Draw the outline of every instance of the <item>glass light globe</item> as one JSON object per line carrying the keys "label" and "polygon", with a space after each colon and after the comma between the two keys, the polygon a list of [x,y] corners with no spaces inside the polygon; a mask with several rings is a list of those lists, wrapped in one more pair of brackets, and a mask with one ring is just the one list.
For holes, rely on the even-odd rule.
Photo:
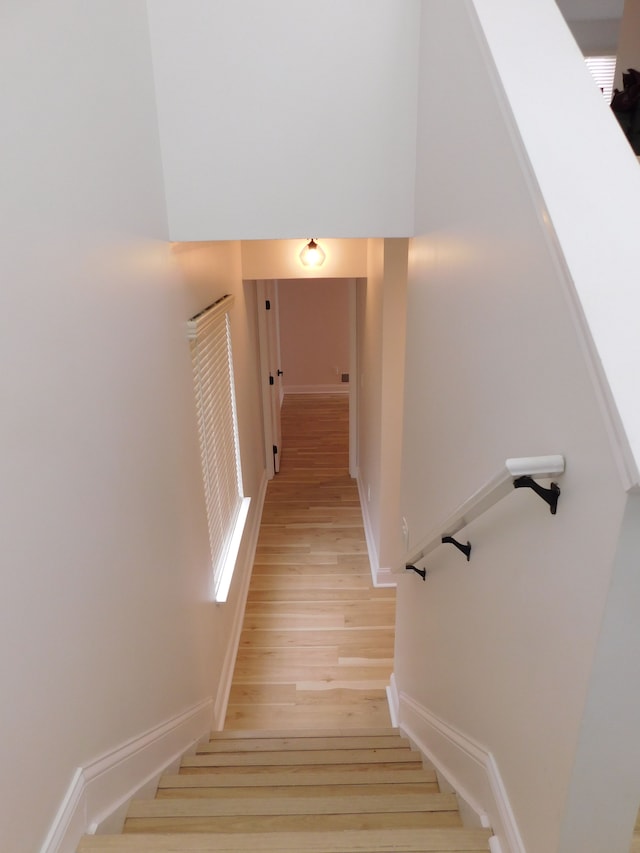
{"label": "glass light globe", "polygon": [[326,255],[322,248],[312,238],[306,246],[302,250],[300,254],[300,260],[304,266],[313,267],[321,266],[325,259]]}

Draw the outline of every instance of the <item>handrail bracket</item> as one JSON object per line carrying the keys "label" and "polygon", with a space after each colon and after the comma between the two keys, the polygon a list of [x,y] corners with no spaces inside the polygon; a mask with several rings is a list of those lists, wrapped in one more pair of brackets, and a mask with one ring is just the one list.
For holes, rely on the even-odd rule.
{"label": "handrail bracket", "polygon": [[467,562],[471,561],[470,560],[471,548],[471,543],[467,540],[466,546],[451,536],[444,536],[441,540],[443,544],[452,544],[466,556]]}
{"label": "handrail bracket", "polygon": [[410,563],[405,566],[405,570],[414,572],[422,577],[423,581],[426,581],[427,572],[426,569],[420,569]]}
{"label": "handrail bracket", "polygon": [[551,514],[556,515],[558,500],[561,492],[557,483],[552,482],[548,489],[542,486],[538,483],[530,476],[521,476],[513,481],[514,488],[530,488],[549,505]]}

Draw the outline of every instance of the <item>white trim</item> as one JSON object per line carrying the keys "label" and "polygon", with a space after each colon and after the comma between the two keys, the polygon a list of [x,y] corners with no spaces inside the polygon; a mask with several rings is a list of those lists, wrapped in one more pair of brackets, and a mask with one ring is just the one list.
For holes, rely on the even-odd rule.
{"label": "white trim", "polygon": [[218,683],[213,716],[212,729],[218,731],[223,729],[241,633],[250,582],[268,481],[266,469],[263,474],[258,494],[255,499],[251,521],[251,525],[247,532],[247,544],[243,566],[237,568],[237,573],[241,573],[242,583],[232,624],[232,635],[229,640]]}
{"label": "white trim", "polygon": [[391,568],[385,567],[379,567],[375,573],[374,582],[374,586],[377,588],[397,587],[397,579],[398,573],[394,572]]}
{"label": "white trim", "polygon": [[369,514],[367,495],[365,487],[361,477],[360,471],[358,468],[356,479],[358,490],[360,503],[363,519],[363,524],[373,583],[376,584],[377,573],[378,569],[378,555],[373,534],[372,524]]}
{"label": "white trim", "polygon": [[338,384],[289,385],[284,385],[284,394],[348,394],[350,383],[342,383]]}
{"label": "white trim", "polygon": [[39,853],[74,853],[83,834],[95,831],[96,827],[134,796],[137,791],[190,749],[193,745],[210,731],[213,707],[213,698],[208,698],[97,758],[85,766],[77,768],[44,843]]}
{"label": "white trim", "polygon": [[364,485],[361,479],[359,470],[357,470],[356,478],[362,514],[365,537],[370,564],[373,585],[377,588],[386,587],[397,587],[397,581],[395,573],[389,568],[383,568],[379,566],[379,559],[373,531],[373,527],[369,513],[369,506]]}
{"label": "white trim", "polygon": [[[491,826],[496,837],[491,848],[492,853],[526,853],[513,811],[495,759],[486,748],[442,720],[418,702],[400,690],[398,694],[399,726],[406,735],[453,787],[458,795],[475,814],[484,826]],[[392,683],[397,690],[394,679]]]}
{"label": "white trim", "polygon": [[390,682],[386,689],[387,698],[392,726],[395,728],[399,726],[399,696],[395,677],[395,673],[391,673]]}

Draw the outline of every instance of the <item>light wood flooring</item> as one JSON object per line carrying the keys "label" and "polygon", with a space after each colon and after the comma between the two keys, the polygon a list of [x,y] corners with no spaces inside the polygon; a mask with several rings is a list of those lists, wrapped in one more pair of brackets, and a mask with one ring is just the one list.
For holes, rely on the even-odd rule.
{"label": "light wood flooring", "polygon": [[393,663],[395,611],[395,590],[373,588],[357,488],[348,471],[348,395],[287,395],[283,404],[281,469],[268,486],[248,601],[224,729],[341,729],[390,726],[386,692]]}

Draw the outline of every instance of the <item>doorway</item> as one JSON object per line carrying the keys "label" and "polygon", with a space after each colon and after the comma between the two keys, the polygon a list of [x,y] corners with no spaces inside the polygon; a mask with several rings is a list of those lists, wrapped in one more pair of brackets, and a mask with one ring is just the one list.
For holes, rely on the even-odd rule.
{"label": "doorway", "polygon": [[283,451],[280,412],[285,393],[345,393],[349,399],[349,472],[352,477],[357,477],[357,397],[356,280],[344,278],[307,278],[303,279],[256,280],[261,386],[263,409],[264,439],[267,474],[270,479],[278,472]]}

